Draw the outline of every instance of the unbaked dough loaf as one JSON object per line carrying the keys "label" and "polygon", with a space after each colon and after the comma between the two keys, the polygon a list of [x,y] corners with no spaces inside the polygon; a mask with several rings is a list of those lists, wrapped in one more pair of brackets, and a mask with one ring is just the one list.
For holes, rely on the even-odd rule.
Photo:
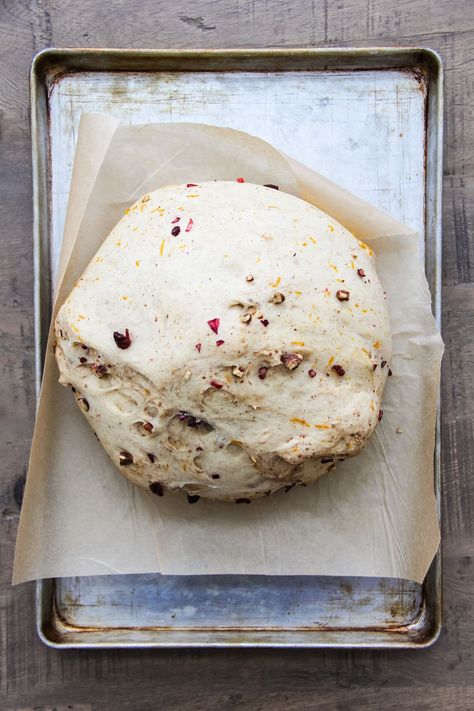
{"label": "unbaked dough loaf", "polygon": [[182,489],[193,503],[200,496],[243,503],[285,487],[308,484],[335,467],[336,461],[360,453],[381,417],[381,398],[391,359],[391,338],[385,297],[376,273],[372,250],[323,212],[308,203],[272,188],[243,182],[214,182],[166,187],[148,194],[132,206],[111,232],[61,308],[56,323],[56,355],[63,385],[71,386],[79,406],[118,469],[133,482],[159,495]]}

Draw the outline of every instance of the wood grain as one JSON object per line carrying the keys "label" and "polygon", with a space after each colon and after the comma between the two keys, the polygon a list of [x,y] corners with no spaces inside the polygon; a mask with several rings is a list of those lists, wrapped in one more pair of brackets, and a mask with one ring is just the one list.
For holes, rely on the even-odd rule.
{"label": "wood grain", "polygon": [[[0,4],[0,212],[2,216],[0,274],[0,368],[2,387],[0,410],[0,566],[0,707],[7,709],[70,709],[74,711],[143,711],[159,709],[190,711],[238,709],[302,711],[308,709],[474,709],[474,609],[473,517],[474,383],[470,367],[474,359],[474,249],[472,236],[474,217],[474,9],[473,0],[337,0],[279,0],[208,0],[116,1],[2,0]],[[445,626],[439,643],[423,652],[283,651],[219,651],[59,652],[47,649],[38,641],[34,627],[34,587],[27,584],[11,590],[10,581],[13,550],[34,415],[31,175],[28,106],[28,71],[32,56],[39,49],[50,46],[178,47],[371,45],[422,44],[440,51],[446,69],[446,99],[443,258],[443,330],[446,343],[442,393],[444,589]]]}

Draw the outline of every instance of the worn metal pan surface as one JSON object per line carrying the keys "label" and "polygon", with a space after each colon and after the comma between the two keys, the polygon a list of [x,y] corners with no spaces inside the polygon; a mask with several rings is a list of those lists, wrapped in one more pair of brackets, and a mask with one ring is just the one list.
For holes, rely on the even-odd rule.
{"label": "worn metal pan surface", "polygon": [[[84,111],[108,112],[126,122],[199,121],[241,129],[260,136],[417,230],[437,320],[440,314],[441,159],[442,151],[442,67],[439,57],[429,49],[416,48],[337,49],[189,50],[115,50],[47,49],[34,58],[31,75],[34,200],[37,381],[39,385],[51,308],[51,292],[57,269],[79,116]],[[60,647],[176,647],[180,646],[371,647],[424,647],[435,641],[440,629],[440,559],[437,555],[423,585],[396,579],[310,577],[128,575],[56,579],[37,583],[37,620],[40,637],[49,645]],[[439,431],[435,455],[435,488],[439,500]]]}

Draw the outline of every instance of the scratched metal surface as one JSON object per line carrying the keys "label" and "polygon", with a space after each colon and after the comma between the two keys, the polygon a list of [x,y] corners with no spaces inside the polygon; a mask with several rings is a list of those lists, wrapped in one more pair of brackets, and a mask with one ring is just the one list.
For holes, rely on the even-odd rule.
{"label": "scratched metal surface", "polygon": [[54,279],[60,248],[76,138],[80,115],[84,111],[109,113],[128,123],[167,122],[201,122],[227,126],[257,135],[334,180],[417,230],[421,234],[420,246],[424,244],[424,114],[425,89],[410,71],[367,71],[362,72],[212,73],[147,73],[87,72],[66,76],[55,85],[50,98],[52,160],[52,240],[51,267]]}
{"label": "scratched metal surface", "polygon": [[[245,61],[245,71],[236,71],[239,57],[216,53],[203,72],[178,53],[160,69],[160,56],[151,70],[138,71],[139,56],[108,53],[84,58],[80,50],[53,54],[35,65],[32,77],[33,169],[38,183],[35,207],[38,245],[37,262],[38,284],[37,322],[47,323],[50,287],[54,285],[63,229],[78,123],[82,111],[107,112],[129,123],[193,121],[229,126],[260,136],[416,229],[420,235],[420,254],[425,261],[436,309],[439,272],[439,124],[439,85],[435,58],[404,50],[355,50],[353,56],[358,69],[347,68],[351,50],[342,50],[339,72],[337,51],[319,50],[305,51],[304,69],[295,71],[295,50],[288,52],[287,66],[274,71],[271,53],[255,54]],[[200,577],[147,575],[68,578],[38,584],[38,625],[43,640],[58,646],[189,646],[193,645],[334,646],[421,646],[435,639],[439,626],[439,565],[435,562],[423,586],[399,580],[356,578],[229,576]],[[332,71],[326,70],[329,54]],[[45,335],[38,337],[39,350]]]}

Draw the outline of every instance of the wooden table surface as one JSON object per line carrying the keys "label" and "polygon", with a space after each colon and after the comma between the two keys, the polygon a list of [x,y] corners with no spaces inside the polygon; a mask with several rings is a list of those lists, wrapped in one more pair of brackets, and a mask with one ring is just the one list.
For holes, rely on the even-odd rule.
{"label": "wooden table surface", "polygon": [[[1,480],[0,535],[0,708],[87,711],[207,710],[248,709],[264,711],[326,709],[474,709],[474,574],[473,551],[474,507],[474,378],[468,364],[474,360],[474,9],[474,0],[193,0],[142,0],[136,3],[131,0],[0,0],[0,201],[2,217],[0,267],[0,360],[2,393],[0,403]],[[36,636],[34,624],[34,584],[10,588],[14,544],[34,416],[32,199],[29,118],[28,71],[33,54],[45,47],[278,47],[349,46],[422,45],[438,50],[444,60],[446,81],[443,258],[443,330],[446,347],[442,385],[444,629],[436,646],[424,651],[136,651],[56,651],[45,648]]]}

